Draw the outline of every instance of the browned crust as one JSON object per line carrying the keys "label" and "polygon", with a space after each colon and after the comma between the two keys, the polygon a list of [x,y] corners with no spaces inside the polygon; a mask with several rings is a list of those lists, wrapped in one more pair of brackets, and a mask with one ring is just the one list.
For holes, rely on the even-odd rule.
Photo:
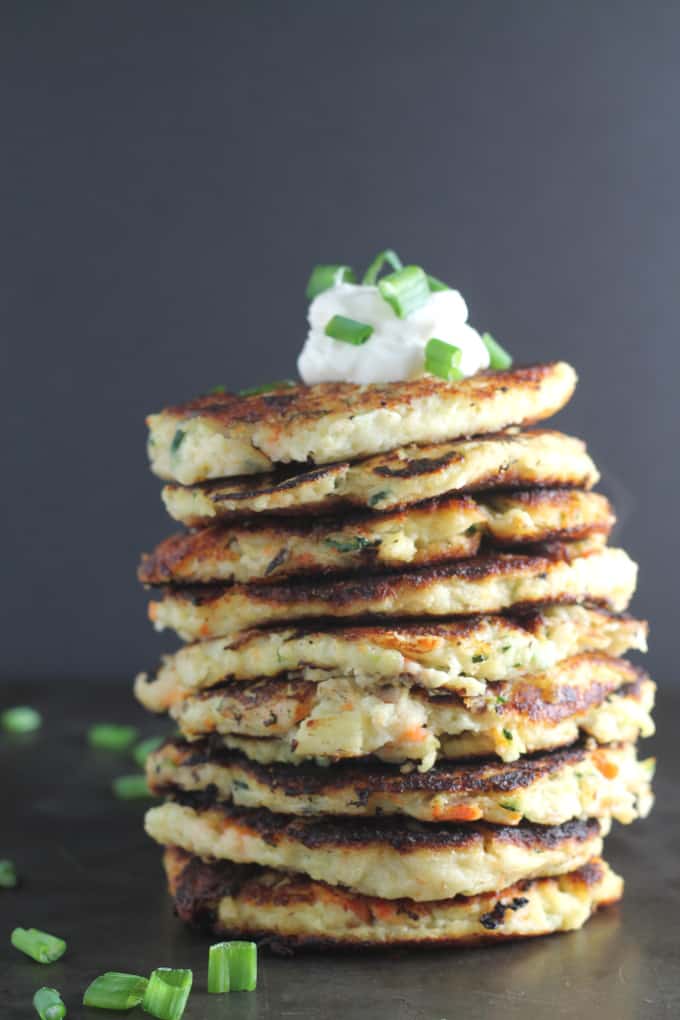
{"label": "browned crust", "polygon": [[[336,634],[348,641],[359,641],[368,640],[384,646],[402,648],[410,643],[417,648],[421,643],[428,647],[433,640],[467,637],[491,615],[536,635],[545,623],[545,611],[537,607],[513,608],[501,614],[479,614],[442,620],[436,619],[425,622],[395,618],[391,619],[389,625],[364,624],[352,626],[341,620],[325,620],[322,628],[317,621],[307,625],[294,622],[290,624],[278,624],[266,630],[273,632],[282,631],[289,632],[294,639],[329,633]],[[225,646],[235,651],[244,646],[255,637],[261,637],[262,630],[248,630],[237,633]],[[607,608],[585,603],[584,607],[596,612],[601,616],[624,621],[633,621],[634,617],[628,613],[615,613]],[[635,621],[642,624],[647,627],[646,621]]]}
{"label": "browned crust", "polygon": [[[370,758],[354,761],[340,761],[329,769],[312,764],[290,765],[281,764],[263,765],[252,761],[242,754],[225,749],[219,740],[205,739],[192,744],[175,737],[166,744],[173,762],[180,767],[190,767],[211,763],[224,766],[236,765],[259,783],[292,797],[316,795],[348,787],[357,791],[359,799],[367,799],[374,793],[400,794],[413,793],[450,793],[465,794],[508,793],[529,787],[540,779],[555,773],[565,766],[576,764],[585,758],[587,751],[583,744],[556,751],[528,755],[514,762],[502,762],[496,759],[486,761],[457,763],[439,762],[426,772],[415,770],[403,772],[400,765],[393,765]],[[171,793],[178,787],[157,785],[154,789],[158,794]],[[156,753],[162,757],[163,749]]]}
{"label": "browned crust", "polygon": [[[432,396],[450,393],[458,397],[468,397],[479,400],[490,399],[496,393],[512,388],[538,391],[546,379],[553,375],[558,362],[516,368],[503,372],[493,371],[481,373],[452,384],[429,375],[398,382],[360,386],[352,383],[330,382],[307,386],[301,384],[282,390],[244,396],[229,393],[205,395],[166,409],[164,413],[179,420],[199,417],[215,422],[223,431],[238,426],[267,422],[284,427],[293,423],[300,428],[313,421],[340,413],[355,415],[397,405],[408,407]],[[544,416],[540,413],[524,418],[521,423],[530,423]]]}
{"label": "browned crust", "polygon": [[307,818],[278,814],[263,808],[242,808],[216,801],[211,790],[198,793],[179,792],[175,798],[178,803],[200,810],[209,808],[223,817],[225,826],[232,825],[255,834],[274,848],[284,841],[296,842],[308,849],[342,848],[350,851],[377,844],[403,854],[427,850],[459,849],[487,838],[540,852],[574,841],[581,842],[596,838],[600,831],[598,820],[572,820],[558,826],[543,826],[522,822],[516,826],[502,826],[482,822],[461,824],[449,823],[424,823],[393,816],[318,816]]}
{"label": "browned crust", "polygon": [[[390,910],[414,918],[425,916],[434,908],[454,904],[476,903],[488,910],[480,916],[480,933],[463,939],[439,939],[435,937],[376,943],[366,940],[337,939],[329,935],[323,938],[273,935],[271,931],[241,929],[232,932],[221,925],[218,918],[219,901],[225,897],[237,897],[265,909],[275,907],[292,908],[314,903],[321,897],[342,898],[365,921],[378,914],[384,902],[376,898],[348,893],[301,875],[282,872],[280,881],[272,885],[262,881],[268,871],[257,866],[234,864],[230,862],[205,862],[176,847],[168,847],[164,853],[164,866],[178,916],[183,922],[221,934],[252,938],[277,952],[287,953],[294,949],[330,949],[346,947],[380,949],[398,945],[421,946],[473,945],[488,941],[496,942],[545,934],[536,932],[529,936],[509,936],[497,931],[507,913],[524,905],[531,890],[553,881],[549,878],[523,880],[499,892],[439,901],[417,902],[407,899],[389,901]],[[592,858],[588,863],[567,875],[571,884],[587,890],[594,889],[605,875],[604,863],[598,858]]]}
{"label": "browned crust", "polygon": [[218,601],[227,590],[242,590],[252,599],[266,603],[283,605],[304,600],[330,599],[338,606],[350,605],[358,601],[385,600],[396,595],[400,587],[406,584],[414,589],[441,579],[456,578],[473,581],[520,572],[533,576],[539,575],[557,561],[569,561],[574,555],[568,543],[544,543],[525,553],[493,553],[423,568],[340,577],[327,580],[297,579],[268,584],[259,582],[246,585],[202,584],[185,585],[172,588],[173,596],[199,606]]}
{"label": "browned crust", "polygon": [[[497,716],[520,716],[535,723],[555,724],[601,703],[611,691],[620,690],[627,696],[635,696],[649,678],[643,669],[627,661],[598,653],[583,653],[564,661],[564,671],[557,682],[547,690],[532,683],[530,678],[513,682],[499,681],[487,683],[487,698],[493,703]],[[312,709],[318,689],[317,683],[283,675],[277,677],[234,683],[224,682],[193,694],[192,699],[208,701],[224,695],[229,704],[229,712],[238,722],[240,713],[270,705],[274,714],[283,701],[296,703],[295,717],[298,721],[308,716]],[[479,699],[465,697],[453,691],[429,691],[414,684],[412,690],[414,697],[434,705],[466,706],[475,712]],[[583,666],[592,669],[592,678],[587,686],[569,683],[569,669],[580,670]],[[487,699],[479,705],[481,711],[487,710]]]}
{"label": "browned crust", "polygon": [[[320,519],[272,517],[264,514],[249,518],[238,525],[238,531],[258,533],[266,530],[273,542],[299,537],[322,543],[326,536],[342,529],[363,527],[387,521],[398,522],[416,509],[422,515],[453,511],[475,513],[476,501],[468,496],[434,498],[404,509],[383,512],[369,511],[357,512]],[[192,561],[211,564],[218,562],[234,538],[233,525],[218,523],[192,531],[177,533],[162,541],[152,553],[143,555],[138,571],[139,581],[151,585],[170,583]],[[602,507],[591,522],[577,526],[544,530],[543,542],[581,539],[596,534],[609,534],[615,521],[611,508],[602,496]],[[562,488],[550,490],[545,489],[511,493],[513,500],[529,507],[568,507],[575,490]],[[482,526],[473,525],[477,532],[475,543],[467,553],[476,551],[481,541],[482,547],[522,547],[528,543],[516,539],[504,541],[496,538]],[[376,546],[368,543],[354,554],[368,566],[376,561]],[[291,574],[323,573],[317,564],[286,571]],[[431,555],[430,562],[450,558],[446,552]],[[280,566],[275,557],[270,567]],[[338,572],[335,566],[326,572]]]}
{"label": "browned crust", "polygon": [[[286,465],[278,466],[272,471],[258,476],[248,475],[199,483],[189,487],[203,492],[215,506],[225,502],[241,503],[287,491],[336,475],[342,475],[350,465],[349,460],[310,468]],[[465,458],[462,453],[450,449],[450,442],[425,445],[422,456],[417,455],[418,445],[412,444],[401,449],[407,454],[403,460],[394,451],[368,458],[363,463],[364,470],[372,473],[377,480],[390,479],[408,480],[442,473]],[[500,489],[509,491],[528,482],[537,489],[554,489],[592,488],[593,476],[585,471],[572,477],[543,475],[539,485],[532,474],[529,478],[511,457],[500,470],[478,477],[474,483],[456,488],[457,494],[477,493]],[[298,506],[267,509],[267,515],[300,516],[316,509],[333,512],[340,508],[361,505],[353,496],[331,492],[318,502],[306,502]],[[507,443],[509,447],[519,438],[561,434],[555,430],[533,429],[528,432],[499,432],[486,435],[485,440]],[[220,508],[219,515],[221,520],[234,520],[243,516],[239,509],[227,510]],[[166,485],[167,492],[180,490],[185,487],[177,483]],[[427,454],[427,450],[435,451],[438,447],[446,450],[439,454]]]}

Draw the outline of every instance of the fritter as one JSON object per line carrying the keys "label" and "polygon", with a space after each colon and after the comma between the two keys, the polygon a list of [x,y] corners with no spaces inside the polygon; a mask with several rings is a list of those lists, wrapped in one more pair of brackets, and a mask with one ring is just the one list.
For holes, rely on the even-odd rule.
{"label": "fritter", "polygon": [[192,855],[302,873],[312,878],[368,895],[388,899],[411,898],[419,902],[502,889],[518,880],[562,874],[584,865],[592,856],[599,855],[609,826],[606,820],[571,821],[561,826],[537,826],[526,823],[516,826],[494,826],[483,823],[423,823],[401,818],[300,818],[224,805],[206,806],[205,796],[188,794],[182,802],[168,801],[147,811],[146,832],[163,846],[178,846]]}
{"label": "fritter", "polygon": [[613,705],[606,700],[619,690],[621,699],[639,703],[631,721],[625,712],[610,740],[627,740],[652,731],[648,716],[654,688],[644,672],[626,661],[590,653],[564,660],[544,673],[530,674],[513,682],[490,682],[484,695],[465,697],[446,691],[429,692],[406,681],[365,686],[348,677],[332,677],[317,683],[300,680],[273,679],[227,684],[184,699],[170,710],[183,735],[190,741],[215,733],[225,738],[245,738],[247,754],[253,741],[276,742],[283,761],[355,758],[373,754],[388,761],[416,760],[422,769],[430,768],[439,757],[493,754],[512,762],[525,752],[564,746],[576,740],[580,730],[591,734],[602,706]]}
{"label": "fritter", "polygon": [[237,525],[218,525],[172,536],[160,544],[152,554],[143,557],[138,578],[146,584],[181,583],[275,581],[297,575],[340,573],[354,570],[429,564],[478,555],[481,545],[494,547],[517,546],[550,540],[579,539],[598,534],[607,537],[616,519],[605,496],[578,490],[537,490],[479,498],[451,497],[419,504],[407,509],[383,513],[366,512],[318,520],[268,518],[251,520]]}
{"label": "fritter", "polygon": [[287,463],[324,464],[366,457],[413,443],[428,443],[496,432],[509,426],[536,422],[552,415],[570,399],[577,377],[570,365],[559,362],[500,372],[482,373],[452,384],[430,375],[395,383],[360,386],[347,383],[325,383],[247,396],[212,394],[149,416],[149,454],[152,470],[162,478],[188,484],[211,479],[270,471],[274,465]]}
{"label": "fritter", "polygon": [[589,741],[562,750],[522,757],[517,762],[439,763],[426,772],[390,765],[373,759],[336,763],[331,769],[314,764],[261,766],[239,753],[227,751],[209,739],[190,744],[175,737],[147,758],[147,775],[150,788],[159,796],[210,790],[218,801],[232,801],[237,807],[258,808],[289,815],[403,815],[427,822],[485,821],[502,825],[515,825],[524,820],[543,825],[559,825],[576,818],[611,817],[625,825],[649,813],[654,799],[651,790],[655,759],[638,759],[633,743],[601,746]]}
{"label": "fritter", "polygon": [[360,578],[317,580],[292,580],[282,583],[223,586],[191,586],[168,590],[161,601],[150,603],[149,614],[157,629],[173,628],[185,641],[221,636],[264,624],[313,618],[410,617],[464,615],[500,612],[514,607],[555,602],[600,602],[618,613],[626,608],[635,588],[637,567],[622,549],[601,548],[591,539],[532,554],[507,554],[495,553],[438,566],[400,572],[368,574]]}
{"label": "fritter", "polygon": [[442,687],[467,695],[482,694],[488,681],[512,679],[525,673],[543,670],[568,657],[592,650],[617,657],[631,649],[646,651],[647,624],[626,615],[615,615],[601,609],[577,605],[555,605],[510,615],[467,617],[445,622],[385,624],[381,626],[328,626],[323,630],[303,626],[241,632],[231,636],[193,643],[164,658],[156,674],[139,674],[134,690],[141,703],[152,712],[163,712],[189,694],[231,680],[251,680],[286,675],[312,681],[325,680],[329,674],[354,677],[363,682],[405,678],[431,691]]}
{"label": "fritter", "polygon": [[521,881],[498,892],[427,902],[406,899],[388,900],[365,896],[299,875],[222,861],[208,863],[173,846],[165,851],[164,864],[177,914],[183,921],[229,938],[265,940],[272,949],[348,947],[361,949],[393,945],[424,946],[489,943],[579,929],[596,909],[620,900],[624,882],[600,858],[592,858],[581,867],[560,876]]}
{"label": "fritter", "polygon": [[189,486],[173,484],[163,487],[163,499],[170,516],[189,526],[199,526],[220,519],[241,518],[253,513],[277,514],[323,513],[340,509],[367,508],[386,511],[448,494],[500,488],[567,487],[590,489],[598,480],[599,474],[582,441],[555,431],[537,430],[524,432],[510,431],[446,443],[404,447],[358,462],[343,462],[309,468],[279,469],[273,473]]}

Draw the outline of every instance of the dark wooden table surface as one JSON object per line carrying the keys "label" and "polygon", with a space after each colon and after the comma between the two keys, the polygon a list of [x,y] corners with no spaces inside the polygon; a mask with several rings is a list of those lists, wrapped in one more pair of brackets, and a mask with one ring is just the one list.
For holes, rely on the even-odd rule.
{"label": "dark wooden table surface", "polygon": [[[143,805],[116,801],[110,792],[111,777],[135,769],[127,757],[88,749],[83,736],[93,721],[133,721],[147,734],[163,731],[163,724],[147,717],[133,704],[128,683],[79,685],[53,681],[45,684],[5,684],[0,687],[0,706],[31,703],[44,712],[44,728],[24,739],[0,735],[0,856],[16,859],[24,881],[21,889],[0,892],[0,1016],[5,1020],[35,1017],[30,999],[42,983],[60,988],[72,1018],[118,1016],[81,1007],[82,991],[91,979],[108,968],[143,973],[162,965],[194,968],[194,989],[185,1020],[313,1020],[441,1020],[595,1018],[599,1020],[680,1016],[680,810],[675,781],[680,767],[680,734],[676,725],[678,702],[666,695],[657,708],[658,736],[646,746],[661,759],[656,783],[657,805],[651,819],[628,828],[616,826],[607,843],[607,858],[627,878],[624,905],[600,914],[582,932],[483,950],[361,953],[278,958],[262,953],[258,991],[223,998],[205,994],[208,938],[186,931],[174,917],[165,892],[159,850],[143,835]],[[41,928],[67,938],[69,951],[58,963],[44,968],[11,949],[8,934],[15,925]]]}

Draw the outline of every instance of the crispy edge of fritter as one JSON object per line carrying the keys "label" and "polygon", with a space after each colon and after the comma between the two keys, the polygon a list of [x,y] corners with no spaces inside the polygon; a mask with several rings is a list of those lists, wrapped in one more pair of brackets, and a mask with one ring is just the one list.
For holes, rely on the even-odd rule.
{"label": "crispy edge of fritter", "polygon": [[[169,889],[179,918],[185,923],[218,934],[248,936],[278,953],[287,954],[296,949],[320,950],[347,947],[365,949],[378,949],[393,945],[425,946],[471,945],[544,935],[560,929],[552,928],[508,935],[502,929],[505,917],[525,905],[530,894],[556,887],[588,901],[588,917],[599,908],[615,903],[622,897],[623,883],[601,858],[593,858],[581,868],[556,878],[541,878],[521,881],[502,890],[448,900],[417,903],[411,900],[386,901],[336,888],[302,875],[273,871],[252,865],[239,865],[228,862],[205,862],[176,847],[167,847],[163,859]],[[396,939],[353,937],[350,930],[344,938],[327,932],[321,937],[300,931],[283,933],[265,923],[266,912],[278,907],[288,913],[320,902],[332,902],[370,928],[371,923],[383,924],[386,910],[391,917],[400,912],[416,923],[435,909],[458,904],[471,913],[470,922],[479,924],[479,932],[456,938],[421,935]],[[227,929],[219,921],[219,905],[225,898],[240,899],[263,911],[262,928]]]}
{"label": "crispy edge of fritter", "polygon": [[[208,824],[219,824],[220,830],[231,828],[258,838],[272,848],[288,843],[311,851],[358,853],[369,848],[395,852],[401,856],[420,852],[437,853],[461,850],[481,843],[484,847],[509,844],[528,852],[539,853],[573,843],[577,844],[596,839],[608,831],[607,823],[597,819],[573,819],[560,825],[548,826],[525,822],[511,827],[484,822],[455,823],[406,821],[401,816],[293,816],[272,812],[264,808],[245,808],[217,801],[212,791],[188,792],[177,792],[172,802],[208,819]],[[162,807],[151,809],[151,813],[164,811]]]}
{"label": "crispy edge of fritter", "polygon": [[[142,584],[189,583],[216,580],[225,569],[231,569],[230,582],[236,569],[228,566],[240,548],[250,563],[249,576],[240,579],[242,583],[263,582],[304,575],[339,573],[367,568],[424,565],[479,555],[480,545],[504,548],[546,542],[579,540],[595,535],[609,536],[616,519],[605,496],[571,489],[540,489],[480,498],[467,496],[433,499],[406,509],[378,513],[369,511],[319,519],[250,518],[236,525],[214,524],[198,530],[171,535],[143,557],[137,573]],[[425,540],[420,548],[415,544],[410,559],[383,557],[381,548],[400,528],[413,539],[412,530]],[[443,523],[453,519],[465,531],[444,535]],[[524,521],[518,530],[513,513],[532,518],[533,535]],[[262,560],[259,572],[252,564]]]}

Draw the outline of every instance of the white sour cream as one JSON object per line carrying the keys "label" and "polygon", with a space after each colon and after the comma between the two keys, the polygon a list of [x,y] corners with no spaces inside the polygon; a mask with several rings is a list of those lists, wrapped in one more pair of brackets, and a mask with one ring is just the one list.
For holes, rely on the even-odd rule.
{"label": "white sour cream", "polygon": [[[466,302],[456,290],[438,291],[431,294],[426,304],[404,319],[399,318],[374,286],[341,283],[323,292],[311,302],[308,313],[309,329],[306,341],[298,359],[298,370],[303,381],[309,385],[326,381],[345,381],[359,384],[400,381],[422,374],[424,370],[424,349],[429,339],[435,337],[461,349],[460,371],[467,377],[489,367],[489,356],[481,337],[467,322],[468,313]],[[357,346],[325,336],[325,327],[334,315],[341,315],[371,325],[375,330],[366,343]]]}

